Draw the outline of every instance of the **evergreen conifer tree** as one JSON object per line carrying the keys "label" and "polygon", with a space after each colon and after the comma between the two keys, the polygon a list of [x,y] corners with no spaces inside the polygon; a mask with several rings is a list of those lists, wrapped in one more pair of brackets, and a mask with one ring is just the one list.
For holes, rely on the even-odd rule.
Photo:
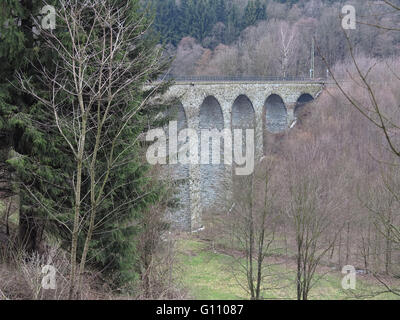
{"label": "evergreen conifer tree", "polygon": [[[38,15],[44,3],[38,0],[11,0],[2,4],[2,9],[0,13],[0,96],[0,129],[2,137],[2,165],[9,170],[16,170],[15,183],[18,187],[20,199],[19,218],[19,235],[20,245],[30,252],[35,250],[40,236],[40,231],[43,227],[43,218],[41,208],[31,202],[24,186],[29,186],[29,191],[39,187],[43,194],[51,194],[53,179],[52,169],[46,164],[50,163],[58,164],[50,158],[57,155],[53,148],[53,141],[46,136],[46,128],[33,126],[34,118],[47,117],[41,111],[36,101],[30,96],[17,89],[19,85],[15,76],[18,69],[28,77],[34,77],[37,73],[34,67],[27,62],[37,56],[39,63],[46,63],[50,58],[42,49],[38,40],[34,38],[33,29],[34,23],[32,18]],[[43,156],[47,163],[43,166],[29,161],[29,157],[34,154]],[[15,158],[11,161],[7,161],[10,149],[16,151],[20,156]],[[38,183],[34,176],[43,175],[48,179],[46,184]]]}
{"label": "evergreen conifer tree", "polygon": [[[53,235],[68,252],[71,248],[71,231],[73,227],[74,183],[76,177],[75,156],[64,138],[56,128],[56,119],[43,101],[51,97],[50,82],[41,73],[45,67],[47,74],[55,73],[63,61],[55,50],[44,45],[46,31],[34,37],[32,32],[33,22],[44,2],[9,0],[1,14],[0,45],[1,72],[0,97],[1,134],[7,138],[2,149],[16,149],[20,156],[9,159],[6,164],[15,171],[15,183],[19,185],[20,201],[20,233],[26,242],[28,251],[34,251],[41,230]],[[100,179],[108,167],[110,148],[124,159],[110,173],[103,190],[103,200],[98,204],[94,224],[94,230],[88,247],[87,259],[91,265],[108,274],[117,285],[137,279],[140,269],[136,241],[142,230],[141,219],[149,207],[158,202],[162,187],[152,183],[144,160],[142,147],[135,143],[159,110],[158,106],[142,108],[130,118],[130,124],[120,132],[118,125],[126,114],[121,110],[113,112],[107,127],[107,138],[120,133],[118,141],[113,145],[104,145],[95,162],[96,176]],[[125,51],[132,60],[145,58],[129,72],[138,77],[123,94],[132,98],[119,107],[128,111],[140,107],[152,91],[144,91],[144,84],[151,79],[156,79],[165,69],[165,64],[154,65],[158,55],[157,42],[148,30],[151,21],[147,12],[142,11],[138,0],[122,1],[110,1],[115,5],[129,5],[130,11],[126,19],[132,23],[142,22],[136,30],[136,43],[125,43],[123,48],[136,48],[129,52]],[[86,236],[91,226],[89,219],[83,219],[78,238],[78,257],[81,257],[86,244]],[[62,43],[65,48],[71,48],[71,40],[66,33],[66,26],[57,19],[57,27],[52,32]],[[70,114],[76,102],[74,96],[65,92],[58,97],[64,115]],[[38,99],[17,89],[16,69],[20,71],[25,80],[24,84],[44,100]],[[88,194],[90,190],[89,167],[83,169],[82,192]],[[81,213],[87,213],[91,205],[89,196],[82,200]],[[95,135],[87,133],[88,146],[95,145]],[[96,72],[96,58],[91,58],[89,72]],[[94,39],[101,36],[101,27],[97,25],[92,35]],[[87,9],[85,20],[88,27],[93,18]],[[82,30],[81,39],[90,33]],[[73,137],[73,132],[65,132],[68,138]],[[59,1],[54,1],[53,5],[58,10]],[[120,51],[117,57],[123,57],[124,52]],[[90,89],[85,96],[90,99]],[[14,82],[14,86],[9,85],[8,81]]]}

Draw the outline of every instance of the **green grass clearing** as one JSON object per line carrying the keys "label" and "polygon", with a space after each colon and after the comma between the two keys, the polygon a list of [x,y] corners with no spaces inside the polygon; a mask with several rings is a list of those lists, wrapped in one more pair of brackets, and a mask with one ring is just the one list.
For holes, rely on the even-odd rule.
{"label": "green grass clearing", "polygon": [[[207,243],[194,238],[178,240],[179,259],[182,281],[192,297],[199,300],[240,300],[249,298],[246,292],[237,282],[232,272],[233,258],[228,255],[213,251]],[[341,281],[343,276],[338,270],[325,275],[321,274],[315,275],[321,278],[310,292],[309,300],[334,300],[355,299],[355,297],[344,291],[341,287]],[[294,283],[295,275],[295,270],[293,266],[279,265],[271,266],[271,272],[275,274],[285,274],[284,279],[280,279],[279,286],[283,288],[268,291],[263,294],[265,299],[296,299],[296,292]],[[358,277],[355,293],[359,295],[368,292],[381,289],[359,278]],[[375,299],[400,299],[397,296],[389,293],[385,293],[372,298]],[[244,276],[239,278],[241,283],[246,283]]]}

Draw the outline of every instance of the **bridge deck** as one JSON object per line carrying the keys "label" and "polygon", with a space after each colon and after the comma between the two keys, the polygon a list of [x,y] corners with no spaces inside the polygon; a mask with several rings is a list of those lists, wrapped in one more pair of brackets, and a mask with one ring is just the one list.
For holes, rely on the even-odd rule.
{"label": "bridge deck", "polygon": [[207,84],[212,83],[310,83],[323,84],[327,82],[327,79],[317,78],[313,79],[305,77],[274,77],[270,76],[266,77],[252,76],[179,76],[167,75],[160,78],[160,80],[174,80],[176,84],[180,84],[203,83]]}

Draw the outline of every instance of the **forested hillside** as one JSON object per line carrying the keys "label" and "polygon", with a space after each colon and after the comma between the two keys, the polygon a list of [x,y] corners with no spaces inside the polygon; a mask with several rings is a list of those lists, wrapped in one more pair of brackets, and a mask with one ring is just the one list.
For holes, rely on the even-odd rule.
{"label": "forested hillside", "polygon": [[[275,1],[261,0],[156,0],[146,0],[156,13],[155,20],[155,28],[162,35],[163,41],[177,45],[180,39],[187,36],[190,36],[202,41],[208,37],[213,37],[218,30],[222,28],[224,29],[218,40],[222,43],[227,44],[235,40],[244,29],[261,21],[268,20],[267,9],[267,3],[273,8]],[[297,0],[276,0],[276,4],[283,4],[290,8],[294,5],[305,1]],[[326,1],[330,3],[336,0]],[[212,42],[208,45],[212,46]]]}
{"label": "forested hillside", "polygon": [[[309,76],[312,37],[316,38],[316,44],[331,66],[345,59],[347,50],[339,16],[343,5],[351,3],[357,6],[358,17],[367,18],[372,23],[379,23],[382,15],[387,25],[396,22],[388,6],[379,5],[376,1],[357,0],[352,2],[336,0],[297,0],[293,1],[255,0],[145,0],[155,11],[154,29],[160,34],[161,40],[167,47],[169,54],[176,57],[171,73],[182,75],[252,75],[285,76]],[[385,57],[393,55],[400,43],[399,35],[384,29],[370,29],[364,25],[359,25],[360,32],[353,35],[358,53],[373,57]],[[316,76],[326,77],[326,67],[316,49]]]}
{"label": "forested hillside", "polygon": [[205,40],[212,46],[210,39],[218,33],[218,39],[215,40],[225,44],[230,43],[236,39],[240,32],[250,25],[254,25],[257,21],[266,20],[266,2],[260,0],[250,1],[244,8],[242,3],[225,0],[201,0],[197,1],[189,0],[181,0],[179,4],[178,1],[174,0],[158,1],[160,0],[150,0],[151,5],[155,8],[156,15],[155,24],[155,28],[161,34],[164,41],[176,45],[179,43],[180,39],[186,36],[191,36],[201,41]]}

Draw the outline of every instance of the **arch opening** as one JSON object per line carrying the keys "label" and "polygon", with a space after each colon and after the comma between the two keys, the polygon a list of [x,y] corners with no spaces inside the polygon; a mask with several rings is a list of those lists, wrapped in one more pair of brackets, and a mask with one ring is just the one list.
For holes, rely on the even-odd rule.
{"label": "arch opening", "polygon": [[287,109],[282,99],[279,95],[273,94],[268,97],[265,103],[265,114],[264,118],[265,120],[265,128],[271,133],[279,133],[284,131],[287,129],[288,121],[288,116]]}
{"label": "arch opening", "polygon": [[[247,141],[246,129],[255,129],[255,111],[253,106],[249,98],[245,95],[241,95],[236,98],[233,104],[232,109],[232,123],[231,125],[233,133],[235,129],[243,129],[241,137],[242,141],[242,148],[241,152],[243,157],[246,155]],[[235,199],[243,194],[243,189],[250,190],[251,177],[246,176],[235,175],[235,169],[236,165],[235,163],[232,171],[233,195]],[[253,145],[255,145],[255,140],[253,140]],[[233,153],[233,160],[235,156]],[[240,152],[238,149],[236,152]]]}
{"label": "arch opening", "polygon": [[186,113],[182,104],[180,101],[178,101],[175,103],[168,109],[167,114],[169,121],[177,121],[178,123],[178,131],[187,128],[187,120]]}
{"label": "arch opening", "polygon": [[313,96],[307,93],[303,94],[298,98],[294,111],[295,118],[296,117],[300,114],[298,113],[303,110],[303,107],[314,100]]}
{"label": "arch opening", "polygon": [[[207,214],[216,212],[217,210],[221,208],[220,202],[224,191],[223,184],[225,171],[223,151],[224,143],[223,139],[220,140],[220,146],[219,150],[220,164],[212,164],[213,154],[212,142],[210,138],[208,152],[209,156],[208,163],[200,165],[201,186],[201,194],[202,212]],[[208,96],[203,102],[200,108],[199,137],[199,149],[203,154],[204,150],[201,149],[201,135],[202,131],[217,129],[221,132],[224,128],[224,119],[222,109],[217,99],[212,96]]]}
{"label": "arch opening", "polygon": [[217,99],[213,96],[207,96],[204,100],[200,108],[200,129],[223,129],[224,125],[222,109]]}
{"label": "arch opening", "polygon": [[232,108],[232,128],[234,129],[239,128],[237,129],[255,128],[255,114],[253,106],[251,102],[248,97],[244,95],[239,95],[234,102]]}
{"label": "arch opening", "polygon": [[[177,123],[177,133],[179,134],[180,131],[187,128],[188,124],[185,110],[181,102],[177,101],[167,109],[165,113],[165,117],[167,121],[164,127],[164,130],[166,134],[168,142],[167,145],[167,155],[171,156],[169,148],[170,146],[169,140],[173,138],[173,137],[169,137],[170,132],[168,131],[173,121]],[[176,153],[177,152],[184,143],[185,142],[174,141],[177,143],[177,147],[175,151]],[[175,164],[170,167],[179,167],[179,164]],[[172,154],[175,150],[171,150]],[[176,156],[177,153],[171,155]],[[176,139],[178,137],[174,137]]]}

